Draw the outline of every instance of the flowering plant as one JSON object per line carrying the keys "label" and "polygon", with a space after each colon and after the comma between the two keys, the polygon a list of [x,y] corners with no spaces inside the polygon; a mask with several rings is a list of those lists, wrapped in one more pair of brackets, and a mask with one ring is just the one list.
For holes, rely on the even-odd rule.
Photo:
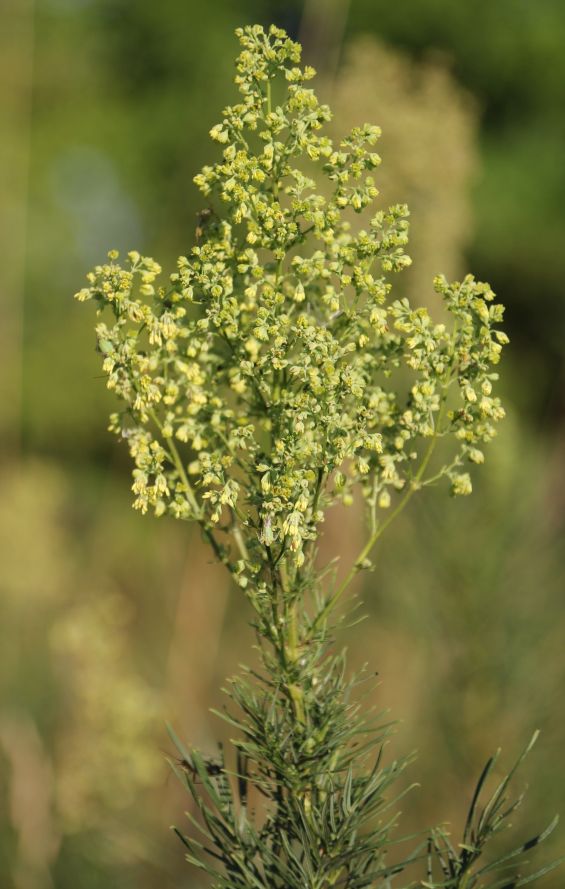
{"label": "flowering plant", "polygon": [[[496,327],[504,314],[490,287],[468,276],[461,282],[434,281],[444,311],[434,320],[427,309],[393,295],[392,279],[408,266],[408,209],[403,204],[375,211],[378,127],[364,124],[336,144],[322,130],[332,115],[307,84],[316,72],[299,66],[301,48],[279,29],[241,28],[236,81],[240,96],[209,134],[221,148],[221,157],[194,178],[209,203],[199,219],[196,244],[165,282],[157,262],[132,250],[122,266],[116,251],[92,272],[77,299],[94,300],[109,317],[96,326],[106,379],[123,407],[111,417],[110,429],[127,442],[133,459],[134,508],[195,522],[250,604],[263,668],[233,681],[230,694],[238,708],[223,715],[237,730],[232,775],[224,758],[214,761],[180,744],[183,776],[203,819],[194,823],[204,838],[183,837],[189,860],[213,874],[216,887],[386,887],[407,862],[387,865],[385,856],[394,822],[386,792],[406,763],[383,764],[375,752],[389,731],[351,699],[357,678],[346,678],[344,656],[333,651],[336,605],[359,570],[369,567],[374,543],[416,492],[445,480],[454,496],[471,493],[470,466],[484,462],[483,450],[505,412],[493,390],[505,334]],[[500,881],[495,865],[475,866],[485,841],[503,822],[505,785],[478,816],[474,799],[463,844],[455,850],[444,833],[435,831],[416,853],[428,859],[426,887],[520,886],[524,880]],[[333,567],[318,564],[317,543],[327,511],[339,501],[350,505],[358,490],[366,502],[369,528],[366,544],[339,584]]]}

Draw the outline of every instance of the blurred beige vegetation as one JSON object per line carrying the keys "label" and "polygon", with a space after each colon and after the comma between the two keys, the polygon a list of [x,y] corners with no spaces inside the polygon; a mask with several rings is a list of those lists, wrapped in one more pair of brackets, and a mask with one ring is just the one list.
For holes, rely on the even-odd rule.
{"label": "blurred beige vegetation", "polygon": [[[180,523],[143,518],[131,512],[128,477],[120,464],[75,468],[39,459],[5,464],[0,477],[0,860],[6,889],[112,886],[163,889],[187,878],[181,850],[167,833],[168,824],[181,821],[186,800],[167,777],[165,719],[172,721],[180,734],[212,753],[220,726],[207,709],[222,704],[218,686],[240,661],[248,661],[251,638],[239,594],[231,592],[220,568],[211,564],[197,536]],[[494,449],[476,495],[463,505],[431,492],[387,536],[373,573],[358,587],[372,615],[351,634],[351,661],[357,667],[368,657],[383,679],[378,700],[406,721],[398,744],[410,751],[417,736],[421,755],[415,773],[425,784],[412,806],[420,827],[448,816],[460,818],[479,765],[501,738],[511,757],[532,729],[548,721],[548,700],[558,706],[565,672],[561,622],[555,619],[559,597],[559,544],[549,508],[554,464],[512,417]],[[426,301],[434,274],[460,275],[471,223],[468,192],[477,168],[476,111],[440,59],[417,64],[367,37],[350,45],[331,97],[339,132],[368,119],[382,126],[382,167],[376,172],[383,203],[407,201],[412,211],[410,294]],[[356,506],[329,519],[323,546],[347,564],[359,548],[363,516]],[[548,762],[557,764],[565,739],[549,732],[544,741],[544,762],[534,758],[534,773],[549,775]],[[559,791],[541,780],[534,791],[534,808],[553,814]],[[64,855],[70,864],[60,885],[56,877]],[[104,877],[85,881],[85,866]],[[20,357],[11,357],[14,383]],[[78,421],[67,417],[66,432]],[[523,459],[532,467],[525,479]]]}
{"label": "blurred beige vegetation", "polygon": [[155,744],[162,713],[158,692],[139,679],[131,649],[132,605],[118,591],[92,590],[87,600],[70,606],[51,628],[51,649],[57,671],[68,686],[67,712],[70,718],[63,731],[56,754],[57,805],[66,830],[81,830],[87,826],[103,829],[112,810],[124,811],[135,804],[139,791],[151,786],[162,776],[160,756]]}
{"label": "blurred beige vegetation", "polygon": [[[45,847],[45,866],[60,844],[61,835],[78,831],[106,830],[115,810],[122,812],[137,804],[140,792],[162,778],[162,761],[157,746],[162,717],[160,691],[142,680],[133,654],[136,642],[132,627],[136,606],[120,592],[103,552],[87,569],[80,537],[70,520],[71,496],[69,480],[59,467],[36,461],[5,469],[0,476],[3,495],[0,504],[0,558],[3,569],[0,584],[0,656],[2,681],[0,703],[0,742],[11,773],[9,789],[13,826],[18,834],[18,874],[32,874],[30,862],[42,846],[35,841],[39,820],[27,817],[41,799],[44,822],[39,833],[58,838]],[[18,806],[18,797],[27,797],[28,807]]]}
{"label": "blurred beige vegetation", "polygon": [[478,165],[477,139],[478,135],[477,114],[471,98],[456,84],[444,62],[439,58],[418,63],[366,35],[353,40],[346,48],[344,62],[331,97],[335,132],[341,135],[363,121],[377,122],[383,132],[377,148],[383,162],[375,177],[380,193],[381,206],[407,202],[411,212],[409,253],[414,263],[398,283],[408,289],[411,299],[424,303],[432,293],[432,282],[435,275],[442,273],[451,281],[464,274],[463,255],[469,241],[472,223],[469,196]]}
{"label": "blurred beige vegetation", "polygon": [[[176,811],[180,819],[184,800],[169,777],[165,723],[168,718],[206,748],[214,747],[217,738],[207,710],[221,680],[216,670],[227,599],[227,580],[194,538],[187,539],[187,526],[142,519],[130,509],[127,479],[111,471],[96,478],[94,495],[91,479],[70,474],[52,462],[37,459],[3,467],[0,479],[0,761],[0,829],[15,833],[15,851],[9,865],[12,883],[18,889],[43,889],[54,885],[49,873],[67,839],[89,843],[99,836],[89,855],[107,869],[151,864],[161,873],[168,836],[166,827]],[[94,497],[76,509],[77,484]],[[233,666],[231,649],[220,658],[226,670]]]}

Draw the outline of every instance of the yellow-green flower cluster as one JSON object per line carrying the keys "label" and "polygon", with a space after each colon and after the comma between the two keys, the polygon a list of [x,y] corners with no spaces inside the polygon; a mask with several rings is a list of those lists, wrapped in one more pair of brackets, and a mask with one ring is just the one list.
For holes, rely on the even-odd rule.
{"label": "yellow-green flower cluster", "polygon": [[[134,462],[135,507],[199,522],[219,557],[227,563],[242,586],[261,585],[263,574],[281,563],[300,571],[326,507],[339,498],[350,502],[355,486],[362,488],[377,527],[380,513],[406,492],[447,476],[454,494],[469,494],[472,482],[462,463],[482,463],[481,444],[490,440],[504,411],[491,390],[505,335],[495,329],[503,314],[489,287],[468,276],[460,283],[434,282],[446,312],[434,321],[427,310],[393,298],[391,277],[408,266],[408,209],[403,205],[370,210],[379,194],[372,174],[381,161],[373,149],[381,131],[373,125],[359,126],[337,145],[323,133],[331,114],[306,84],[315,72],[298,67],[301,49],[279,29],[254,26],[237,31],[243,48],[236,67],[240,102],[227,108],[210,134],[222,149],[218,162],[204,168],[194,180],[210,203],[199,227],[197,243],[166,281],[155,261],[132,251],[122,267],[115,252],[89,275],[88,286],[76,295],[80,300],[93,299],[113,317],[97,326],[98,344],[108,382],[124,406],[111,420],[111,429],[128,441]],[[440,437],[453,442],[445,462],[431,467],[431,452]]]}

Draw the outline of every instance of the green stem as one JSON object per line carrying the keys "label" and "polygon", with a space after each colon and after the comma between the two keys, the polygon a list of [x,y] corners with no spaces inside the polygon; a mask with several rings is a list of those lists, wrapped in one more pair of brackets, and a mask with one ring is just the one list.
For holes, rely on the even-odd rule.
{"label": "green stem", "polygon": [[288,689],[294,709],[296,719],[300,725],[304,725],[306,721],[304,707],[302,690],[295,684],[288,685]]}
{"label": "green stem", "polygon": [[[296,600],[291,606],[288,616],[288,631],[284,642],[285,648],[285,660],[288,666],[293,670],[298,659],[298,648],[299,644],[298,625],[297,604]],[[304,696],[303,689],[295,682],[288,682],[287,688],[292,704],[297,722],[301,725],[305,725],[306,721],[306,716],[304,704]]]}
{"label": "green stem", "polygon": [[359,571],[360,567],[384,532],[403,510],[413,495],[421,486],[421,480],[430,460],[440,433],[439,431],[445,408],[445,394],[444,394],[433,433],[421,463],[416,474],[409,484],[408,490],[388,517],[373,533],[353,564],[345,579],[333,594],[327,601],[324,607],[315,618],[311,626],[311,630],[316,630],[322,622],[326,620]]}
{"label": "green stem", "polygon": [[288,643],[289,657],[290,661],[292,662],[296,661],[298,654],[298,643],[299,639],[298,635],[297,614],[297,604],[295,601],[290,608],[289,621]]}
{"label": "green stem", "polygon": [[[318,510],[318,506],[326,478],[326,471],[323,467],[319,467],[317,475],[317,480],[311,508],[311,523],[314,528],[316,528],[316,514]],[[305,560],[307,555],[313,548],[315,540],[311,539],[306,542],[304,549],[304,554]]]}
{"label": "green stem", "polygon": [[163,436],[162,425],[154,410],[149,409],[148,413],[158,429],[182,482],[185,486],[188,501],[195,514],[196,519],[219,561],[227,567],[231,574],[234,572],[234,568],[225,555],[201,513],[195,494],[189,480],[181,458],[173,438]]}
{"label": "green stem", "polygon": [[233,536],[241,556],[244,561],[249,562],[249,555],[240,527],[234,515],[234,519],[232,529]]}
{"label": "green stem", "polygon": [[149,416],[157,427],[159,432],[165,443],[165,447],[169,452],[170,457],[186,489],[187,498],[195,514],[197,520],[200,520],[200,513],[199,506],[189,481],[177,448],[173,439],[163,434],[163,427],[155,411],[151,409],[148,409]]}

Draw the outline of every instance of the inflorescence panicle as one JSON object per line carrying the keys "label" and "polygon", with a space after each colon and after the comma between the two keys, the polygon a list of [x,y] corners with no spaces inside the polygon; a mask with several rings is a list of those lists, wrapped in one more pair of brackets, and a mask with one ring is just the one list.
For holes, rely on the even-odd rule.
{"label": "inflorescence panicle", "polygon": [[[331,114],[306,84],[315,71],[298,67],[301,48],[278,29],[253,26],[237,31],[243,48],[236,64],[240,102],[228,107],[210,135],[221,147],[221,157],[194,178],[211,205],[200,217],[197,243],[166,281],[156,261],[132,250],[122,266],[115,251],[88,276],[88,285],[76,295],[79,300],[94,299],[111,316],[97,326],[98,346],[109,385],[124,407],[111,418],[111,429],[128,442],[134,462],[134,507],[196,521],[216,535],[223,557],[233,568],[237,559],[226,541],[236,525],[245,530],[249,560],[238,575],[242,585],[259,576],[270,555],[301,565],[325,509],[338,499],[349,504],[355,488],[361,489],[370,507],[373,524],[409,490],[446,478],[454,495],[471,493],[468,465],[483,462],[482,445],[491,439],[504,410],[494,393],[495,367],[508,337],[496,327],[504,314],[490,287],[469,277],[452,285],[439,276],[434,283],[446,311],[435,321],[427,309],[393,297],[392,281],[408,264],[408,209],[403,205],[370,210],[379,194],[372,174],[381,161],[374,149],[380,130],[368,124],[357,127],[337,145],[322,131]],[[439,439],[446,439],[445,462],[432,467],[426,456]]]}

